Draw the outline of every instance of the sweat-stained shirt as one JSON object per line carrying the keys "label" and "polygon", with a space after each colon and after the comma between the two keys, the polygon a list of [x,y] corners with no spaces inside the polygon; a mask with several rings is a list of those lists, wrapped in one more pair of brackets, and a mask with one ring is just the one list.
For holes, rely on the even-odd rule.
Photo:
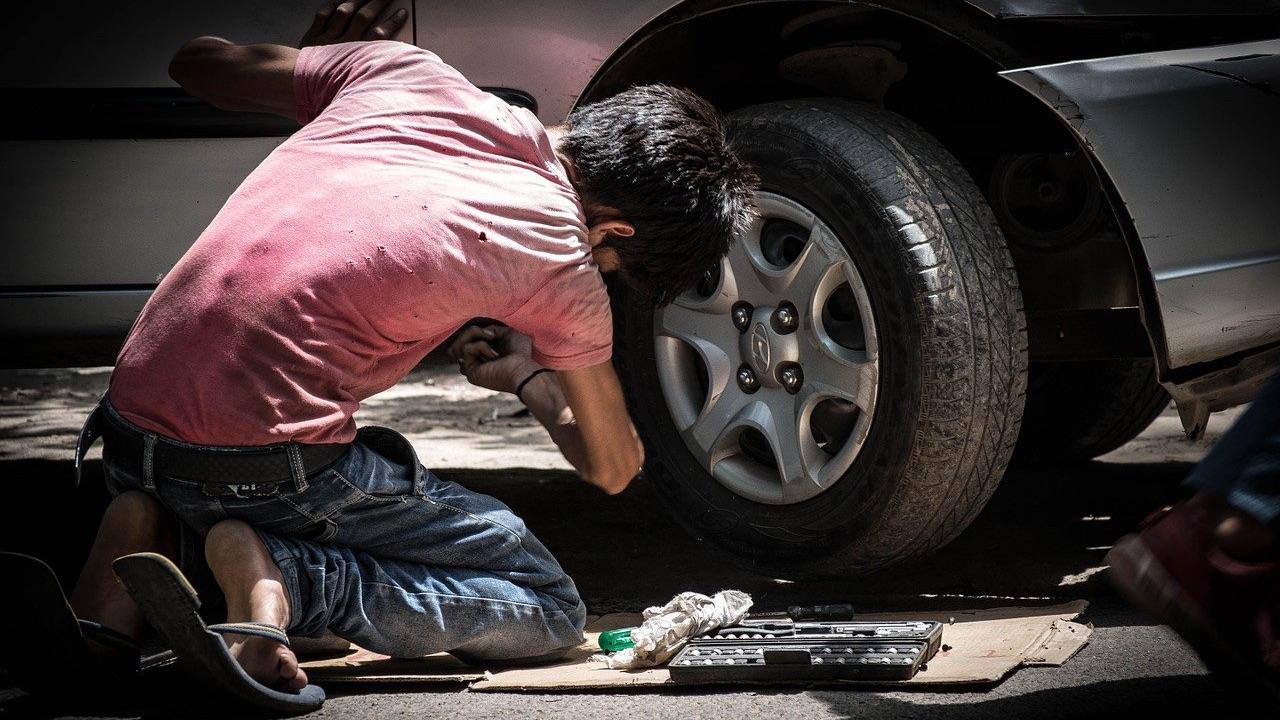
{"label": "sweat-stained shirt", "polygon": [[230,197],[212,222],[158,286],[122,347],[110,384],[111,404],[131,423],[172,438],[204,445],[261,445],[281,442],[336,443],[354,439],[353,414],[364,399],[398,382],[428,353],[472,317],[495,318],[532,337],[534,361],[551,369],[576,369],[604,362],[611,358],[612,326],[607,291],[591,256],[580,201],[536,116],[478,89],[436,55],[397,41],[309,47],[300,52],[293,77],[298,119],[304,126],[269,155]]}

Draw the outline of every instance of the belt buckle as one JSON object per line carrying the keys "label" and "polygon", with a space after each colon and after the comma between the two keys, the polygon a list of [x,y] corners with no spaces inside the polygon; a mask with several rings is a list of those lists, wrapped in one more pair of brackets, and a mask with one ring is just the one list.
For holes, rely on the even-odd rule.
{"label": "belt buckle", "polygon": [[[214,487],[226,490],[230,493],[215,493],[215,495],[225,496],[230,495],[240,499],[250,499],[278,495],[280,483],[276,483],[256,484],[219,484]],[[206,494],[211,487],[206,485]]]}

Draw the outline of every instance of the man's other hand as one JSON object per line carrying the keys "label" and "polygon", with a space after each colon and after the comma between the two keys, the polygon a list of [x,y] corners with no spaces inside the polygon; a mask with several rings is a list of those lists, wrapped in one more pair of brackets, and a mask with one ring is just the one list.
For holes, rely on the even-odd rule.
{"label": "man's other hand", "polygon": [[508,327],[502,326],[477,327],[473,326],[465,329],[449,347],[448,355],[458,363],[460,372],[474,385],[502,392],[515,393],[517,384],[540,367],[531,359],[532,343],[530,338]]}
{"label": "man's other hand", "polygon": [[299,42],[299,48],[310,46],[325,45],[366,40],[384,40],[392,38],[408,19],[408,11],[402,8],[389,13],[385,12],[392,0],[329,0],[317,13],[311,27]]}
{"label": "man's other hand", "polygon": [[[611,494],[621,492],[641,470],[644,460],[644,449],[628,413],[620,384],[611,362],[607,360],[596,365],[572,370],[540,374],[524,388],[522,400],[548,432],[565,457],[586,481]],[[532,343],[528,337],[506,326],[474,327],[464,329],[449,346],[448,353],[459,365],[459,370],[472,384],[494,390],[514,393],[519,384],[541,368],[531,357]]]}

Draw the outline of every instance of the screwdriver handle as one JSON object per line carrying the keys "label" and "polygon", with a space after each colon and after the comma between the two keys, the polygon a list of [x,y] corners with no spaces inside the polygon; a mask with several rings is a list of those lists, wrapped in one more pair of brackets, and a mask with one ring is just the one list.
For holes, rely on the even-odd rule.
{"label": "screwdriver handle", "polygon": [[599,637],[599,645],[601,649],[606,652],[614,652],[628,648],[634,647],[634,643],[631,637],[631,632],[634,628],[623,628],[602,632]]}

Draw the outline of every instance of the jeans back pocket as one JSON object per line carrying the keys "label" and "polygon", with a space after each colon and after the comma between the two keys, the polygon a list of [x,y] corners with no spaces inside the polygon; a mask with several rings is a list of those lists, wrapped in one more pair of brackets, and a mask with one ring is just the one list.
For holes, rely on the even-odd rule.
{"label": "jeans back pocket", "polygon": [[421,494],[423,469],[412,446],[406,438],[391,429],[373,426],[360,429],[350,457],[351,462],[342,463],[339,471],[345,479],[371,497],[403,497]]}

